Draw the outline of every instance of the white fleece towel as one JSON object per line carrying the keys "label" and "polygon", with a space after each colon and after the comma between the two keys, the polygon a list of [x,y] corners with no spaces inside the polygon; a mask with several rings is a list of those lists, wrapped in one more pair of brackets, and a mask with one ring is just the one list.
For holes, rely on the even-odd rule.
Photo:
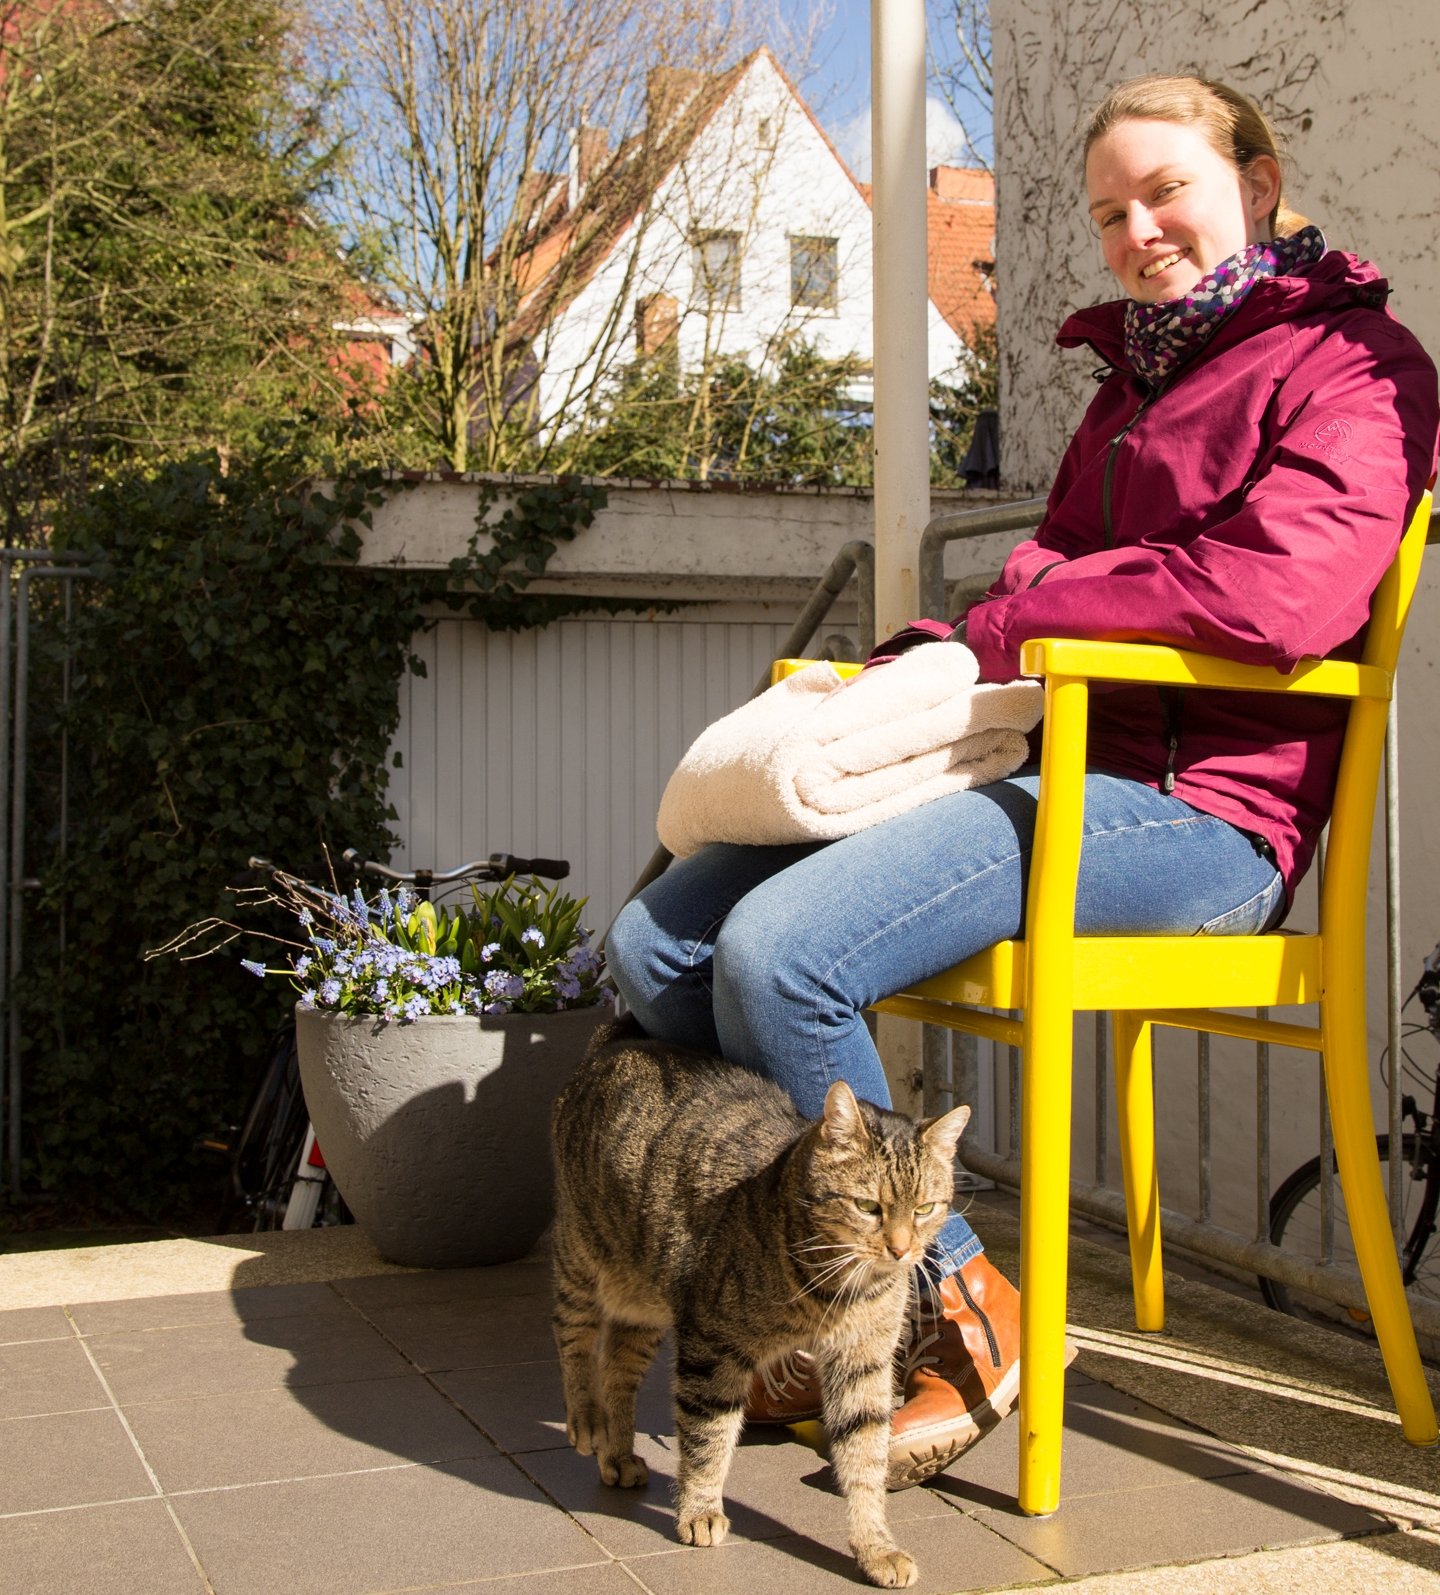
{"label": "white fleece towel", "polygon": [[926,643],[846,683],[828,662],[819,662],[786,678],[703,731],[678,764],[662,796],[656,824],[661,844],[680,858],[713,841],[764,844],[835,840],[956,791],[1001,779],[1019,767],[1027,757],[1027,734],[1041,719],[1045,691],[1038,682],[977,686],[978,666],[972,651],[957,642]]}

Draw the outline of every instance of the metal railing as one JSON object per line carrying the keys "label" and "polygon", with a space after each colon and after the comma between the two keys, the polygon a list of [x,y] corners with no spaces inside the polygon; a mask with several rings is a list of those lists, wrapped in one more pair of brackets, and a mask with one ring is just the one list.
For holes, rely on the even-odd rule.
{"label": "metal railing", "polygon": [[[0,799],[9,804],[8,825],[0,822],[0,880],[7,898],[0,916],[0,1008],[5,1016],[0,1028],[0,1079],[3,1083],[3,1131],[0,1135],[0,1183],[7,1184],[12,1198],[21,1198],[21,1133],[24,1085],[20,1011],[12,996],[24,955],[25,896],[40,884],[26,873],[26,841],[29,752],[30,592],[33,582],[56,580],[65,582],[66,617],[68,621],[74,580],[91,578],[97,573],[83,564],[86,554],[43,549],[0,549]],[[57,850],[63,860],[68,838],[69,772],[68,735],[61,729]],[[62,666],[61,708],[70,700],[70,671],[68,654]],[[55,921],[61,959],[65,952],[66,929],[63,909]]]}

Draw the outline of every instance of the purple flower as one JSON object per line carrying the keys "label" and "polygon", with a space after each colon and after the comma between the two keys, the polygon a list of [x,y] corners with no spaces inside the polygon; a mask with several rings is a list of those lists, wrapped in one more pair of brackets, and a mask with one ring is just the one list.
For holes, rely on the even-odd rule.
{"label": "purple flower", "polygon": [[532,926],[523,931],[520,938],[523,943],[528,943],[539,948],[545,947],[545,938],[542,932],[537,928]]}
{"label": "purple flower", "polygon": [[482,947],[480,955],[482,961],[487,963],[500,953],[501,949],[500,943],[496,942],[490,942]]}
{"label": "purple flower", "polygon": [[562,973],[556,980],[556,988],[562,998],[569,1000],[575,1000],[581,995],[581,988],[578,981],[573,978]]}
{"label": "purple flower", "polygon": [[520,998],[524,993],[525,987],[523,978],[503,971],[492,971],[484,980],[484,990],[491,998],[510,1001]]}
{"label": "purple flower", "polygon": [[241,960],[241,967],[258,977],[263,978],[267,972],[264,964],[250,960]]}
{"label": "purple flower", "polygon": [[341,984],[338,979],[330,978],[321,983],[318,993],[319,1001],[327,1005],[334,1005],[339,999],[341,991]]}

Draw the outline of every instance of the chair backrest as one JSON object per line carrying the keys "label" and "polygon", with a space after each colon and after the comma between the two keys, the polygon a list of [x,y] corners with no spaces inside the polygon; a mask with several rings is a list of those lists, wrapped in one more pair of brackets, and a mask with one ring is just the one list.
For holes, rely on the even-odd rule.
{"label": "chair backrest", "polygon": [[[1328,937],[1338,932],[1353,953],[1362,940],[1375,799],[1388,715],[1388,703],[1362,698],[1351,705],[1337,781],[1321,890],[1320,922]],[[1373,594],[1362,662],[1394,673],[1430,527],[1431,493],[1423,493],[1391,566]]]}
{"label": "chair backrest", "polygon": [[1362,662],[1391,671],[1395,669],[1429,531],[1432,509],[1432,494],[1427,490],[1422,496],[1402,539],[1395,558],[1373,595]]}

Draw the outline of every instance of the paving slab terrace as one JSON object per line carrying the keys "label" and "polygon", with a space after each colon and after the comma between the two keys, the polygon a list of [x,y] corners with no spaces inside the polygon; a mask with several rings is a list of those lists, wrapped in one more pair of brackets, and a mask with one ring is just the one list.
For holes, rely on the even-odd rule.
{"label": "paving slab terrace", "polygon": [[[639,1447],[652,1472],[646,1491],[609,1490],[565,1442],[544,1254],[488,1270],[406,1271],[383,1262],[357,1229],[0,1255],[0,1595],[369,1595],[438,1590],[508,1595],[814,1595],[864,1587],[845,1546],[844,1512],[811,1427],[758,1433],[741,1444],[729,1481],[730,1541],[702,1551],[675,1542],[669,1502],[676,1454],[662,1357],[642,1392]],[[1071,1334],[1081,1351],[1069,1374],[1062,1508],[1047,1520],[1023,1517],[1015,1506],[1017,1423],[1014,1418],[928,1486],[890,1497],[897,1538],[920,1562],[922,1595],[1062,1587],[1079,1595],[1358,1595],[1440,1591],[1440,1454],[1404,1444],[1374,1348],[1184,1277],[1169,1275],[1169,1327],[1159,1336],[1135,1331],[1124,1256],[1078,1236],[1072,1241]],[[1019,1232],[1012,1211],[978,1202],[972,1216],[995,1262],[1014,1274]]]}

